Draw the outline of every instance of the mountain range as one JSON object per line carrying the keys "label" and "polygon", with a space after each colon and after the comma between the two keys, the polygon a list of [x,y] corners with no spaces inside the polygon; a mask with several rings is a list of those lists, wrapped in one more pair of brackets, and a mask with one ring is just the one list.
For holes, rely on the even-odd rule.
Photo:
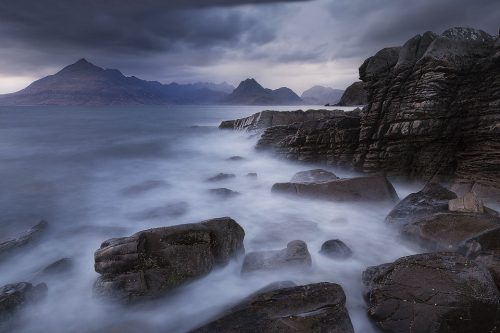
{"label": "mountain range", "polygon": [[116,69],[105,69],[91,63],[84,59],[78,61],[64,68],[58,72],[33,82],[27,87],[15,93],[0,95],[0,105],[56,105],[67,106],[72,105],[93,106],[116,105],[156,105],[179,104],[211,104],[270,105],[303,104],[301,98],[290,89],[285,87],[274,90],[264,88],[252,78],[242,81],[236,89],[231,85],[224,83],[219,84],[207,83],[180,84],[176,83],[165,84],[155,81],[146,81],[133,76],[126,76]]}
{"label": "mountain range", "polygon": [[344,93],[344,90],[327,87],[316,85],[302,93],[301,98],[306,104],[317,105],[323,105],[328,104],[333,105],[339,102]]}

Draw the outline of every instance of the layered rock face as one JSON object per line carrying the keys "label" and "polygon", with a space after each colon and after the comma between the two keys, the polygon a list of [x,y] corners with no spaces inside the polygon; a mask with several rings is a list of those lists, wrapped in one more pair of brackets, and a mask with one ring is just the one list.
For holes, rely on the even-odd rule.
{"label": "layered rock face", "polygon": [[386,48],[366,60],[358,71],[368,93],[368,103],[358,119],[354,114],[345,117],[329,118],[297,124],[268,128],[264,133],[258,147],[275,149],[279,155],[288,159],[312,162],[325,162],[332,165],[348,165],[365,172],[384,170],[390,175],[410,179],[451,181],[457,184],[454,189],[461,194],[472,189],[481,196],[500,197],[500,101],[500,40],[480,31],[467,28],[453,28],[440,35],[429,32],[413,37],[401,47]]}
{"label": "layered rock face", "polygon": [[105,241],[95,253],[95,271],[101,274],[94,286],[96,293],[127,302],[153,297],[207,274],[215,267],[227,264],[232,257],[242,254],[244,250],[243,244],[244,230],[233,220],[227,217],[209,220],[198,223],[151,229],[139,232],[129,237],[117,238]]}

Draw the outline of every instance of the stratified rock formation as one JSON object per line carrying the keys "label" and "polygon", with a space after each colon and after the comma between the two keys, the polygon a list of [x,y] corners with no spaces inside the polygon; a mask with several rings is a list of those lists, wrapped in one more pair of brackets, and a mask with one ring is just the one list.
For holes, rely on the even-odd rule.
{"label": "stratified rock formation", "polygon": [[368,315],[383,332],[437,332],[441,333],[450,332],[495,332],[497,328],[497,314],[500,297],[499,292],[488,270],[483,266],[456,253],[442,252],[440,253],[422,254],[401,258],[392,263],[368,268],[363,274],[363,280],[366,286],[366,296],[368,303]]}
{"label": "stratified rock formation", "polygon": [[220,129],[243,130],[249,131],[258,130],[262,130],[274,126],[291,124],[311,120],[315,120],[337,115],[342,115],[344,111],[338,110],[310,110],[304,111],[300,110],[294,111],[283,111],[285,112],[267,110],[256,113],[248,117],[232,120],[223,121],[219,127]]}
{"label": "stratified rock formation", "polygon": [[324,332],[335,333],[354,333],[352,324],[345,306],[346,299],[343,289],[337,284],[323,282],[319,283],[301,286],[295,286],[274,290],[268,290],[273,288],[266,288],[256,295],[252,295],[233,308],[227,311],[216,320],[192,331],[189,333],[251,333],[255,332],[266,333],[285,332],[308,333],[320,333]]}
{"label": "stratified rock formation", "polygon": [[332,165],[350,165],[359,170],[368,171],[384,170],[391,176],[428,181],[433,180],[443,180],[455,182],[460,195],[473,190],[482,198],[500,198],[500,41],[482,31],[468,28],[453,28],[440,35],[429,32],[413,37],[401,47],[386,48],[366,60],[359,70],[360,76],[368,92],[368,103],[358,118],[354,115],[268,128],[264,133],[257,147],[274,149],[279,155],[287,159],[311,162],[325,162]]}
{"label": "stratified rock formation", "polygon": [[116,238],[105,241],[95,253],[95,271],[101,274],[94,286],[96,294],[110,297],[121,301],[128,302],[158,296],[165,292],[209,273],[214,267],[226,265],[230,259],[244,252],[243,242],[244,230],[231,218],[226,217],[209,220],[194,224],[186,224],[169,227],[157,228],[141,231],[129,237]]}
{"label": "stratified rock formation", "polygon": [[347,87],[340,100],[336,105],[339,106],[357,106],[364,105],[368,104],[368,94],[366,89],[366,85],[360,81],[354,83]]}

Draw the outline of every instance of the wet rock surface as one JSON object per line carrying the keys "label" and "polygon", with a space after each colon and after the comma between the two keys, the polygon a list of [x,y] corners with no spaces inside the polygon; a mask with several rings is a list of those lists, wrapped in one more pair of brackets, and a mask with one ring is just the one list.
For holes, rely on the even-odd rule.
{"label": "wet rock surface", "polygon": [[25,231],[16,237],[2,242],[0,244],[0,258],[8,254],[10,254],[20,249],[34,244],[41,236],[48,226],[48,223],[43,220],[38,223],[29,229]]}
{"label": "wet rock surface", "polygon": [[216,333],[261,332],[265,333],[278,332],[289,332],[318,333],[322,332],[341,333],[350,333],[354,332],[348,313],[345,307],[345,295],[341,287],[336,284],[325,282],[301,286],[295,286],[274,290],[261,292],[248,298],[223,314],[217,319],[212,322],[191,331],[191,333]]}
{"label": "wet rock surface", "polygon": [[499,292],[488,270],[481,265],[458,254],[447,252],[422,254],[401,258],[392,263],[368,268],[363,274],[363,278],[366,288],[366,297],[368,304],[368,315],[383,332],[492,332],[496,330],[498,309],[500,297]]}
{"label": "wet rock surface", "polygon": [[333,180],[340,179],[334,173],[321,169],[314,169],[312,170],[302,171],[295,174],[289,182],[296,183],[312,183],[325,182]]}
{"label": "wet rock surface", "polygon": [[0,287],[0,330],[7,328],[9,324],[8,321],[19,311],[25,306],[40,300],[46,296],[47,292],[47,286],[43,283],[36,285],[32,285],[31,283],[23,282],[10,284]]}
{"label": "wet rock surface", "polygon": [[230,218],[225,217],[189,224],[145,230],[128,237],[110,239],[102,243],[101,247],[95,253],[95,271],[101,274],[94,286],[95,294],[126,302],[130,302],[158,296],[167,291],[206,275],[215,267],[226,265],[230,259],[244,253],[243,241],[244,231],[236,222]]}
{"label": "wet rock surface", "polygon": [[379,175],[344,179],[340,179],[326,182],[314,183],[277,183],[272,186],[272,191],[276,193],[281,193],[296,196],[335,201],[353,201],[384,202],[391,203],[397,201],[398,197],[394,188],[390,182],[383,176]]}
{"label": "wet rock surface", "polygon": [[225,188],[216,188],[214,189],[210,189],[207,191],[211,194],[221,198],[229,198],[234,197],[240,194],[239,192],[235,191]]}
{"label": "wet rock surface", "polygon": [[338,239],[333,240],[329,240],[323,243],[321,247],[320,253],[330,258],[335,259],[346,259],[352,255],[352,250],[342,241]]}
{"label": "wet rock surface", "polygon": [[288,269],[293,270],[301,270],[308,269],[312,263],[311,257],[305,242],[299,240],[295,240],[288,243],[286,248],[281,250],[252,252],[248,253],[245,257],[242,268],[241,273],[246,274],[261,271],[271,271]]}

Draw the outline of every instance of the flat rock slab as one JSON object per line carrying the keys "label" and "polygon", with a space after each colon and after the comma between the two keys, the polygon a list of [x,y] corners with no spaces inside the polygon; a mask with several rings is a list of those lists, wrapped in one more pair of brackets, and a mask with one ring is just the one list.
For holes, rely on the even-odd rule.
{"label": "flat rock slab", "polygon": [[305,242],[299,240],[295,240],[288,243],[286,248],[281,250],[252,252],[246,255],[243,263],[242,274],[246,274],[258,271],[270,271],[287,269],[296,270],[303,270],[309,268],[312,263],[311,257]]}
{"label": "flat rock slab", "polygon": [[313,183],[326,182],[339,179],[334,173],[321,169],[314,169],[312,170],[302,171],[295,174],[290,181],[292,183]]}
{"label": "flat rock slab", "polygon": [[403,257],[392,263],[368,268],[363,274],[363,280],[366,286],[366,297],[368,304],[368,315],[383,332],[443,332],[495,332],[500,295],[489,272],[485,267],[456,253],[442,252]]}
{"label": "flat rock slab", "polygon": [[278,193],[282,193],[296,196],[333,201],[357,201],[380,202],[395,202],[399,199],[393,186],[384,176],[378,175],[370,176],[345,179],[340,179],[327,182],[313,183],[277,183],[272,186],[272,191]]}
{"label": "flat rock slab", "polygon": [[9,253],[13,251],[21,248],[31,244],[37,240],[42,234],[49,224],[43,220],[38,223],[29,229],[25,231],[16,237],[5,241],[0,244],[0,257]]}
{"label": "flat rock slab", "polygon": [[228,311],[214,321],[191,331],[191,333],[274,333],[278,332],[319,333],[327,332],[332,333],[354,333],[352,324],[345,306],[346,299],[342,287],[336,284],[323,282],[314,284],[267,291],[251,296],[238,305]]}
{"label": "flat rock slab", "polygon": [[129,237],[116,238],[105,241],[95,253],[95,271],[101,274],[94,286],[94,290],[97,295],[109,297],[120,301],[131,302],[158,296],[167,291],[206,275],[215,267],[225,265],[234,257],[244,253],[243,241],[245,232],[237,222],[230,218],[224,217],[191,224],[186,224],[169,227],[157,228],[141,231]]}

